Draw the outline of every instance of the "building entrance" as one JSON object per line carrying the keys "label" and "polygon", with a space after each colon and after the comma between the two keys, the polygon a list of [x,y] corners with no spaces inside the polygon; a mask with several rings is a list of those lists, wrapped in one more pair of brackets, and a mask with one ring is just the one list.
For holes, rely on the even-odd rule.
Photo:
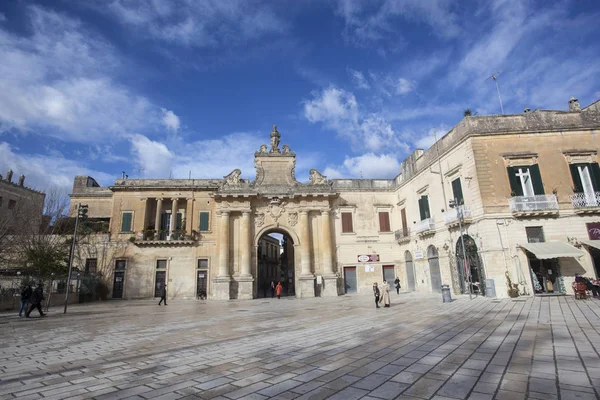
{"label": "building entrance", "polygon": [[478,249],[474,239],[470,235],[463,235],[464,245],[464,256],[463,253],[463,246],[460,237],[456,243],[456,264],[458,272],[460,284],[460,289],[463,294],[468,293],[466,289],[471,285],[469,293],[485,295],[485,275],[478,252]]}
{"label": "building entrance", "polygon": [[536,294],[560,294],[562,291],[560,280],[561,274],[558,259],[539,259],[527,251],[532,277],[532,282],[535,295]]}
{"label": "building entrance", "polygon": [[275,286],[280,282],[283,288],[281,296],[295,296],[295,276],[294,253],[294,244],[290,236],[283,232],[276,231],[263,234],[258,241],[257,252],[257,298],[267,298],[275,296]]}

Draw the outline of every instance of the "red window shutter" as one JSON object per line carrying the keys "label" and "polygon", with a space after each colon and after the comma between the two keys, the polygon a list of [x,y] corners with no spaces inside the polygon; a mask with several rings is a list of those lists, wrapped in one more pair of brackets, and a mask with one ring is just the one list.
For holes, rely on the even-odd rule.
{"label": "red window shutter", "polygon": [[390,232],[390,228],[389,213],[387,212],[379,212],[379,216],[380,232]]}
{"label": "red window shutter", "polygon": [[342,212],[342,232],[345,233],[349,233],[353,232],[352,215],[352,213],[348,212]]}

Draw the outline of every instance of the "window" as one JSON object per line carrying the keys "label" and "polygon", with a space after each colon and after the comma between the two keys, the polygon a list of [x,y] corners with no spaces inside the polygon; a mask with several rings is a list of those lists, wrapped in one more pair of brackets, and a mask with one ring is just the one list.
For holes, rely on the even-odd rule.
{"label": "window", "polygon": [[16,200],[9,200],[8,205],[8,209],[14,209],[16,205]]}
{"label": "window", "polygon": [[122,212],[122,221],[121,232],[131,232],[133,212],[131,211],[124,211],[126,212]]}
{"label": "window", "polygon": [[88,274],[95,274],[97,271],[97,258],[88,258],[86,259],[85,268],[85,273]]}
{"label": "window", "polygon": [[538,164],[522,167],[516,166],[507,168],[510,186],[511,188],[511,194],[513,197],[520,196],[530,197],[536,195],[543,195],[544,193],[543,185]]}
{"label": "window", "polygon": [[198,259],[198,269],[207,269],[208,267],[208,259]]}
{"label": "window", "polygon": [[391,232],[390,225],[389,212],[385,211],[387,212],[379,212],[379,226],[380,232]]}
{"label": "window", "polygon": [[161,259],[163,260],[157,260],[156,264],[156,268],[159,269],[166,269],[167,265],[167,260],[165,259]]}
{"label": "window", "polygon": [[429,208],[428,197],[427,195],[423,195],[419,200],[419,204],[420,216],[421,220],[423,220],[431,218],[430,212]]}
{"label": "window", "polygon": [[126,260],[116,260],[115,265],[115,270],[124,270],[126,267]]}
{"label": "window", "polygon": [[460,178],[456,178],[451,182],[453,193],[453,199],[456,200],[458,206],[464,204],[464,200]]}
{"label": "window", "polygon": [[352,213],[350,212],[343,212],[341,213],[342,217],[342,233],[351,233],[353,232],[353,228]]}
{"label": "window", "polygon": [[579,164],[570,164],[570,169],[573,181],[573,191],[576,193],[583,193],[587,195],[591,195],[596,192],[600,192],[600,168],[598,163],[581,163]]}
{"label": "window", "polygon": [[209,231],[209,212],[203,212],[205,211],[201,212],[200,213],[199,232],[204,232]]}
{"label": "window", "polygon": [[529,243],[540,243],[545,242],[543,227],[526,227],[526,231],[528,242]]}

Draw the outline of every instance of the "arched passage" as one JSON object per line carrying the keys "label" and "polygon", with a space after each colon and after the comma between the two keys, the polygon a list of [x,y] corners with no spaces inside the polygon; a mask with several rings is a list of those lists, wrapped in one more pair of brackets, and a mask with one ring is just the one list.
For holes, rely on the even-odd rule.
{"label": "arched passage", "polygon": [[475,241],[471,236],[465,234],[461,237],[464,241],[464,253],[461,238],[457,239],[456,247],[457,267],[460,279],[461,289],[461,293],[467,293],[468,282],[471,282],[472,293],[482,292],[480,293],[485,295],[485,276],[481,261]]}
{"label": "arched passage", "polygon": [[413,259],[411,254],[409,250],[405,251],[405,264],[407,284],[407,287],[409,291],[415,291],[415,276]]}
{"label": "arched passage", "polygon": [[441,293],[441,284],[442,284],[440,268],[439,263],[439,255],[437,250],[435,246],[430,245],[427,251],[431,283],[432,291]]}
{"label": "arched passage", "polygon": [[256,298],[273,297],[275,287],[279,281],[283,287],[282,296],[295,296],[295,262],[296,256],[295,247],[298,243],[294,233],[285,229],[278,227],[268,227],[258,232],[255,239],[256,259],[256,292]]}

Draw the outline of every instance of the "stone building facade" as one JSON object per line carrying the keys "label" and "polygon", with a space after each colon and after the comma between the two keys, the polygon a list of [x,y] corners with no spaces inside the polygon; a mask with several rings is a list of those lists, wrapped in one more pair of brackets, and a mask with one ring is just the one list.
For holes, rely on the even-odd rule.
{"label": "stone building facade", "polygon": [[571,292],[570,283],[576,273],[598,278],[600,231],[600,173],[598,169],[600,114],[597,102],[582,110],[573,98],[567,111],[538,110],[516,115],[467,116],[425,152],[418,149],[404,160],[395,179],[328,179],[313,168],[308,184],[295,179],[295,155],[286,144],[279,149],[280,135],[274,126],[270,147],[263,145],[255,154],[256,178],[251,181],[243,179],[238,169],[222,179],[184,180],[120,179],[111,187],[101,188],[90,177],[76,177],[72,197],[72,211],[79,202],[88,204],[90,217],[110,221],[109,243],[128,243],[116,257],[115,270],[105,277],[110,288],[120,284],[115,297],[137,298],[152,297],[158,284],[168,280],[171,297],[194,297],[202,286],[210,299],[248,299],[257,297],[261,280],[258,268],[258,244],[263,236],[274,231],[285,235],[293,274],[287,275],[296,297],[333,296],[355,292],[369,292],[374,282],[391,281],[398,276],[404,289],[434,293],[447,283],[455,293],[476,293],[506,297],[510,292],[523,294]]}
{"label": "stone building facade", "polygon": [[0,235],[31,233],[39,233],[42,226],[45,194],[27,187],[24,185],[25,176],[21,175],[17,182],[13,182],[13,171],[9,170],[4,179],[0,174]]}

